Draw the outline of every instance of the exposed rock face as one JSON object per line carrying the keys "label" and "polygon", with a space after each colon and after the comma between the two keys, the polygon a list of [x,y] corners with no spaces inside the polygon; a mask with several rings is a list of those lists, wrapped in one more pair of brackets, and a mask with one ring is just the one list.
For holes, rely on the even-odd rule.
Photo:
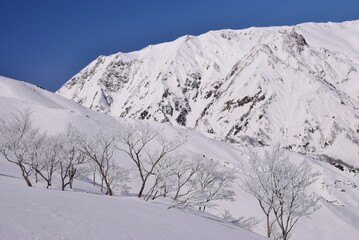
{"label": "exposed rock face", "polygon": [[151,46],[136,52],[115,54],[107,57],[101,56],[67,82],[57,93],[76,101],[87,107],[116,116],[153,120],[196,129],[212,134],[216,138],[242,144],[267,145],[278,141],[288,148],[300,152],[314,154],[324,154],[359,166],[359,41],[359,20],[354,22],[318,24],[309,23],[291,27],[254,28],[242,30],[230,30],[212,31],[197,37],[185,36],[172,42]]}

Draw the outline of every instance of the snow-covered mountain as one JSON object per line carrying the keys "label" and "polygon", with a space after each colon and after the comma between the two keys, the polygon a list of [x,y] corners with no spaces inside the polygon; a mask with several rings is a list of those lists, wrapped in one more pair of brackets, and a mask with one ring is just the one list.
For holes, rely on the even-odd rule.
{"label": "snow-covered mountain", "polygon": [[176,126],[181,126],[202,131],[222,140],[260,146],[279,141],[290,150],[319,156],[330,161],[344,161],[350,168],[359,166],[359,20],[341,23],[307,23],[293,26],[212,31],[199,36],[184,36],[172,42],[149,46],[139,51],[128,53],[119,53],[109,56],[100,56],[66,83],[57,93],[92,109],[112,115],[137,119],[152,119],[159,122],[168,122]]}
{"label": "snow-covered mountain", "polygon": [[[145,202],[136,197],[122,196],[109,197],[104,195],[86,179],[76,179],[73,191],[60,192],[58,186],[59,176],[55,175],[52,189],[46,189],[45,183],[36,183],[33,188],[26,187],[17,166],[8,162],[0,154],[0,213],[0,239],[9,239],[13,240],[33,238],[40,239],[94,239],[102,238],[111,239],[230,239],[263,239],[259,236],[222,221],[220,217],[226,208],[236,217],[256,217],[260,222],[253,231],[265,235],[265,218],[256,200],[241,188],[241,180],[247,176],[250,168],[248,161],[248,149],[237,144],[226,143],[207,137],[199,132],[146,120],[147,121],[135,121],[139,124],[147,124],[155,129],[162,128],[161,137],[170,141],[175,135],[186,136],[187,142],[182,147],[183,151],[204,154],[210,159],[224,163],[229,167],[237,169],[238,178],[233,185],[233,190],[236,194],[235,202],[219,201],[217,207],[205,211],[216,215],[195,213],[184,213],[174,209],[167,210],[168,202]],[[359,233],[358,221],[359,217],[358,198],[359,200],[358,173],[347,170],[343,171],[327,163],[307,158],[313,164],[313,168],[321,174],[320,179],[311,186],[310,190],[322,197],[321,208],[309,218],[300,219],[293,233],[293,238],[309,240],[321,238],[330,240],[345,239],[356,240]],[[44,90],[30,84],[0,77],[0,120],[6,120],[13,113],[30,109],[32,113],[33,124],[42,131],[46,131],[50,134],[62,131],[68,123],[89,133],[100,126],[115,129],[123,125],[127,120],[111,116],[91,110],[58,95]],[[130,196],[135,194],[139,183],[138,178],[132,176],[130,184]],[[291,161],[298,162],[305,158],[300,154],[288,151]],[[130,159],[121,156],[121,166],[131,169],[133,165]],[[263,147],[254,147],[253,151],[262,151]]]}

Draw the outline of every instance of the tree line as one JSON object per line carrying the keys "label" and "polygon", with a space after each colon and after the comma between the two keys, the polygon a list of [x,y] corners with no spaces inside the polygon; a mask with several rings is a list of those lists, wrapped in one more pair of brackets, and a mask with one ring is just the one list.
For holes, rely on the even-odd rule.
{"label": "tree line", "polygon": [[[137,178],[140,184],[137,196],[149,201],[161,197],[172,199],[169,208],[181,208],[196,207],[202,210],[215,205],[216,200],[229,200],[234,201],[235,193],[232,189],[232,185],[237,176],[236,171],[223,166],[215,161],[208,159],[203,155],[183,153],[177,150],[186,142],[181,138],[176,138],[170,141],[160,138],[161,130],[156,130],[145,124],[129,124],[115,131],[102,128],[96,130],[91,134],[86,133],[69,124],[61,133],[54,135],[50,135],[33,126],[30,109],[12,115],[9,121],[0,120],[0,151],[6,160],[17,165],[26,184],[31,188],[33,178],[36,182],[40,179],[46,183],[47,188],[51,188],[55,172],[60,177],[62,191],[67,187],[72,189],[75,179],[80,176],[91,177],[94,185],[99,179],[101,183],[101,191],[111,196],[120,190],[126,189],[127,184],[131,179],[129,170],[123,167],[122,160],[118,158],[121,152],[130,159],[135,169]],[[313,173],[311,166],[306,162],[295,164],[291,163],[283,150],[277,145],[262,158],[252,152],[250,161],[251,169],[241,186],[244,190],[254,196],[263,212],[266,220],[267,236],[270,238],[288,240],[295,224],[301,217],[309,215],[318,209],[319,198],[307,192],[307,187],[317,180],[318,173]],[[225,219],[236,224],[245,222],[249,227],[253,219],[246,220],[234,218],[226,211]]]}

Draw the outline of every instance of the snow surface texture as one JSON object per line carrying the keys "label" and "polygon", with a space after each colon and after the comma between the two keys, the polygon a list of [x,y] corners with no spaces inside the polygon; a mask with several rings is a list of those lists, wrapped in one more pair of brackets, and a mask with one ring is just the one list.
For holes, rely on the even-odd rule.
{"label": "snow surface texture", "polygon": [[143,240],[148,239],[165,240],[172,239],[176,240],[189,239],[207,240],[230,239],[238,239],[259,240],[265,238],[234,226],[208,214],[196,215],[174,210],[168,210],[166,206],[146,202],[140,199],[121,197],[111,197],[81,192],[62,192],[58,190],[48,190],[39,187],[33,188],[25,187],[21,179],[6,177],[0,174],[1,203],[0,208],[1,215],[0,220],[0,240],[9,240],[42,239],[44,240],[71,239],[81,240],[100,239],[108,240],[113,239],[132,239]]}
{"label": "snow surface texture", "polygon": [[109,56],[100,56],[66,83],[57,93],[89,108],[116,116],[138,119],[150,119],[160,122],[168,122],[176,126],[183,126],[211,134],[215,138],[231,142],[261,146],[280,141],[285,146],[294,151],[313,154],[329,161],[344,161],[351,169],[359,166],[359,21],[339,23],[307,23],[294,26],[212,31],[199,36],[184,36],[172,42],[149,46],[139,51],[128,53],[119,53]]}
{"label": "snow surface texture", "polygon": [[[219,218],[209,214],[201,214],[196,211],[187,214],[173,209],[167,211],[168,202],[164,201],[146,203],[138,198],[128,197],[108,197],[100,194],[98,187],[93,187],[86,178],[81,180],[76,178],[73,191],[61,192],[55,182],[53,189],[46,190],[44,184],[38,184],[33,188],[27,188],[16,166],[7,162],[0,155],[0,239],[12,240],[27,239],[193,239],[261,239],[261,237],[223,222]],[[293,233],[293,238],[300,240],[313,240],[322,239],[335,240],[339,239],[356,240],[359,233],[359,187],[358,174],[345,169],[341,170],[325,162],[311,159],[306,159],[313,163],[314,169],[322,174],[319,180],[311,186],[311,190],[323,197],[322,207],[309,218],[300,219]],[[114,117],[90,110],[69,100],[26,83],[0,77],[0,119],[7,119],[11,113],[29,108],[33,111],[34,124],[50,134],[62,131],[68,122],[81,129],[90,132],[101,125],[113,129],[119,127],[127,120]],[[226,166],[237,170],[239,179],[233,184],[233,189],[237,194],[235,202],[218,202],[218,207],[206,211],[219,217],[228,209],[234,217],[256,217],[261,221],[253,231],[265,235],[265,219],[255,199],[243,191],[240,186],[240,181],[249,173],[248,150],[236,144],[225,143],[207,137],[200,132],[149,121],[137,121],[138,124],[147,123],[154,128],[163,128],[162,137],[169,139],[178,134],[187,137],[187,143],[182,147],[183,151],[205,154],[208,158],[222,163]],[[304,159],[303,155],[288,151],[291,161],[300,161]],[[130,196],[138,190],[139,182],[132,176]],[[121,164],[131,170],[132,163],[122,155]],[[262,151],[262,148],[254,147],[253,151]]]}

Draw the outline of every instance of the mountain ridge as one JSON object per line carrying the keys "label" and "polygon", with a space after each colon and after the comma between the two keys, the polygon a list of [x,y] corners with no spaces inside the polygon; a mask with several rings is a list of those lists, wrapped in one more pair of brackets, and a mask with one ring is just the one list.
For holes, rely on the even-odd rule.
{"label": "mountain ridge", "polygon": [[223,141],[263,146],[279,142],[284,146],[295,151],[307,154],[326,155],[343,161],[354,166],[358,166],[359,134],[359,42],[355,36],[359,36],[359,20],[340,23],[306,23],[293,26],[258,28],[250,28],[242,30],[216,30],[197,36],[186,35],[171,42],[149,46],[141,50],[129,53],[119,53],[108,56],[100,56],[66,83],[57,93],[89,108],[115,116],[139,119],[150,119],[192,129],[197,129]]}

